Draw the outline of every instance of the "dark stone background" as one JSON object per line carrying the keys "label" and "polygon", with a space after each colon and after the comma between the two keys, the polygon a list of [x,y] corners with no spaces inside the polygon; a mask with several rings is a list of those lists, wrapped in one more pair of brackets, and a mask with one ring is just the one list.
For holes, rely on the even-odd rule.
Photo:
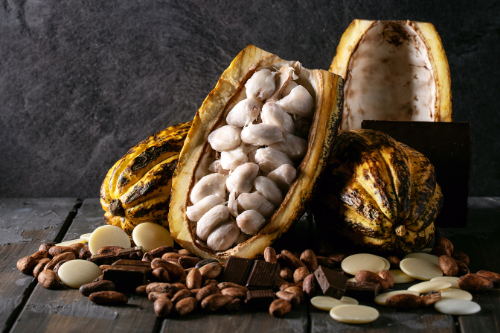
{"label": "dark stone background", "polygon": [[407,19],[434,23],[442,39],[451,68],[454,120],[472,122],[473,154],[470,194],[476,196],[500,196],[499,140],[500,111],[497,103],[500,85],[500,1],[390,1],[386,0],[316,1],[242,1],[64,0],[2,0],[0,7],[0,197],[35,197],[60,196],[97,197],[106,171],[131,147],[147,136],[170,125],[190,120],[223,71],[240,50],[251,43],[286,59],[300,60],[306,68],[328,69],[342,34],[353,19]]}

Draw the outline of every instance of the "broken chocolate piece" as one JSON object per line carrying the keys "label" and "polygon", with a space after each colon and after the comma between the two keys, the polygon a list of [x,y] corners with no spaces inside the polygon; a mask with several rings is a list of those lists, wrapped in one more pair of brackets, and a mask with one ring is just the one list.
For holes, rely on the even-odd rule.
{"label": "broken chocolate piece", "polygon": [[341,299],[344,295],[346,291],[346,286],[348,278],[342,274],[321,266],[320,265],[314,273],[317,281],[322,290],[324,295],[330,296],[337,299]]}
{"label": "broken chocolate piece", "polygon": [[141,260],[144,254],[142,246],[135,246],[137,247],[133,247],[119,250],[117,254],[121,259]]}
{"label": "broken chocolate piece", "polygon": [[147,274],[151,269],[150,267],[145,267],[129,265],[113,265],[103,271],[103,279],[114,282],[117,285],[123,284],[132,285],[136,286],[146,284],[146,280]]}
{"label": "broken chocolate piece", "polygon": [[246,287],[250,289],[273,289],[275,279],[280,269],[280,265],[277,263],[272,263],[260,260],[256,260],[251,271],[246,284]]}
{"label": "broken chocolate piece", "polygon": [[274,300],[275,298],[273,290],[269,289],[264,290],[251,290],[247,291],[247,295],[246,302],[247,306],[254,310],[258,310],[267,311],[270,305]]}
{"label": "broken chocolate piece", "polygon": [[112,265],[124,265],[137,266],[141,266],[150,268],[151,266],[152,265],[148,262],[143,261],[139,260],[123,259],[119,259],[119,260],[113,263]]}
{"label": "broken chocolate piece", "polygon": [[247,279],[249,273],[251,269],[254,264],[254,260],[243,258],[233,257],[231,256],[228,260],[226,264],[222,278],[219,282],[231,282],[240,285],[244,286]]}
{"label": "broken chocolate piece", "polygon": [[346,286],[346,290],[345,295],[359,300],[373,301],[378,294],[380,290],[381,286],[377,283],[368,283],[352,282],[348,282]]}

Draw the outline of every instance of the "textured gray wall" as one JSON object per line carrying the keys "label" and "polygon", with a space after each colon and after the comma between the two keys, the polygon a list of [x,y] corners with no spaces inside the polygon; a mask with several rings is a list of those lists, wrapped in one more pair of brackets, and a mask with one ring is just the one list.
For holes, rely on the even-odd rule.
{"label": "textured gray wall", "polygon": [[343,31],[353,19],[408,19],[434,23],[442,39],[451,68],[454,120],[471,122],[474,142],[471,195],[500,195],[500,170],[498,160],[500,155],[498,93],[500,85],[500,1],[389,1],[385,0],[317,1],[236,1],[70,0],[2,0],[0,7],[0,196],[20,197],[65,196],[96,197],[106,172],[128,149],[147,136],[172,124],[190,120],[223,71],[242,48],[251,43],[286,59],[300,60],[305,67],[328,69]]}

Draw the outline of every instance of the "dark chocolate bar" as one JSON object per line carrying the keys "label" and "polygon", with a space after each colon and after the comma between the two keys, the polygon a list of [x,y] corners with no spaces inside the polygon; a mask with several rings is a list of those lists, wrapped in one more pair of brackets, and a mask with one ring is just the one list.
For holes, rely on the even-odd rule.
{"label": "dark chocolate bar", "polygon": [[376,283],[367,283],[351,282],[347,282],[345,295],[359,300],[373,301],[373,300],[378,294],[380,290],[380,284]]}
{"label": "dark chocolate bar", "polygon": [[254,310],[259,310],[268,311],[270,305],[274,300],[275,298],[273,290],[269,289],[264,290],[251,290],[247,291],[246,303],[248,307]]}
{"label": "dark chocolate bar", "polygon": [[277,263],[273,263],[260,260],[256,260],[251,271],[246,284],[246,287],[250,289],[273,289],[275,279],[280,270],[280,265]]}
{"label": "dark chocolate bar", "polygon": [[[254,260],[244,258],[234,257],[231,256],[227,262],[224,271],[222,278],[219,282],[231,282],[240,285],[244,286],[247,281],[248,275],[254,264]],[[203,261],[201,261],[195,266],[197,267]]]}
{"label": "dark chocolate bar", "polygon": [[135,286],[146,284],[147,273],[152,269],[147,267],[128,265],[112,265],[103,271],[103,279],[114,282],[116,284],[137,285]]}
{"label": "dark chocolate bar", "polygon": [[322,290],[324,295],[330,296],[337,299],[341,299],[345,294],[348,277],[342,274],[329,269],[322,266],[319,266],[317,270],[314,273],[314,274],[319,285]]}

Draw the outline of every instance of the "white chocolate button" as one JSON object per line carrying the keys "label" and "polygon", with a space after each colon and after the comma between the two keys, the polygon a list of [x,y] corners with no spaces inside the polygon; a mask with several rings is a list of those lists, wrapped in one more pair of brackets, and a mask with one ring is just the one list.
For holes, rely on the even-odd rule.
{"label": "white chocolate button", "polygon": [[432,250],[432,248],[426,248],[419,250],[415,251],[415,253],[424,253],[431,254]]}
{"label": "white chocolate button", "polygon": [[311,299],[311,304],[315,307],[322,310],[329,311],[333,308],[337,306],[350,304],[357,305],[358,301],[352,298],[344,296],[339,300],[328,296],[316,296]]}
{"label": "white chocolate button", "polygon": [[390,268],[390,264],[388,260],[383,257],[379,257],[384,261],[385,266],[384,266],[383,270],[389,270]]}
{"label": "white chocolate button", "polygon": [[440,312],[445,314],[456,315],[468,315],[476,313],[480,311],[481,307],[477,303],[470,301],[459,299],[442,299],[434,304],[435,309]]}
{"label": "white chocolate button", "polygon": [[375,302],[376,303],[380,305],[386,305],[386,299],[394,295],[403,294],[409,294],[417,296],[419,296],[419,293],[415,291],[403,290],[399,290],[397,291],[393,291],[377,295],[374,300]]}
{"label": "white chocolate button", "polygon": [[98,227],[94,232],[93,232],[88,241],[90,250],[92,254],[96,254],[101,247],[108,246],[119,246],[125,248],[129,248],[131,243],[129,237],[120,227],[109,225]]}
{"label": "white chocolate button", "polygon": [[63,263],[58,270],[57,274],[62,282],[67,286],[71,288],[79,288],[83,285],[91,282],[102,274],[101,269],[97,265],[92,262],[86,260],[76,259]]}
{"label": "white chocolate button", "polygon": [[85,239],[73,239],[75,240],[71,240],[63,242],[54,245],[59,246],[67,246],[78,243],[85,243]]}
{"label": "white chocolate button", "polygon": [[408,290],[419,292],[421,294],[434,290],[437,291],[450,288],[451,287],[451,283],[444,281],[425,281],[427,282],[422,282],[414,285],[408,288]]}
{"label": "white chocolate button", "polygon": [[394,281],[395,284],[400,284],[407,283],[411,282],[415,280],[414,278],[408,275],[401,270],[390,270],[388,271],[392,274]]}
{"label": "white chocolate button", "polygon": [[342,261],[341,266],[342,270],[348,273],[348,274],[355,275],[358,271],[365,270],[377,273],[384,269],[385,263],[381,257],[370,254],[364,253],[349,256]]}
{"label": "white chocolate button", "polygon": [[341,322],[345,323],[354,324],[362,324],[372,322],[376,320],[379,316],[379,312],[374,308],[368,306],[356,305],[342,305],[332,308],[330,311],[330,316],[334,319]]}
{"label": "white chocolate button", "polygon": [[353,278],[350,278],[346,281],[349,282],[357,282],[355,278],[356,277],[351,277]]}
{"label": "white chocolate button", "polygon": [[459,299],[471,301],[473,298],[472,294],[464,290],[457,289],[453,288],[448,288],[450,289],[441,290],[441,298],[444,299]]}
{"label": "white chocolate button", "polygon": [[403,259],[412,258],[416,258],[428,261],[438,266],[439,266],[439,258],[436,256],[431,254],[423,253],[411,253],[404,257]]}
{"label": "white chocolate button", "polygon": [[436,277],[443,276],[443,273],[440,267],[428,261],[422,259],[414,258],[409,258],[401,260],[400,266],[401,270],[408,275],[416,279],[423,280],[430,280]]}
{"label": "white chocolate button", "polygon": [[92,233],[85,233],[87,234],[83,234],[79,237],[82,239],[86,240],[88,242],[89,239]]}
{"label": "white chocolate button", "polygon": [[161,246],[173,246],[174,242],[168,230],[162,226],[154,223],[149,222],[145,222],[140,224],[134,228],[132,235],[134,241],[137,246],[142,246],[145,252],[150,251]]}
{"label": "white chocolate button", "polygon": [[430,280],[433,281],[445,281],[451,283],[451,288],[454,288],[459,289],[458,284],[459,277],[444,276],[440,276],[442,277],[437,277]]}

